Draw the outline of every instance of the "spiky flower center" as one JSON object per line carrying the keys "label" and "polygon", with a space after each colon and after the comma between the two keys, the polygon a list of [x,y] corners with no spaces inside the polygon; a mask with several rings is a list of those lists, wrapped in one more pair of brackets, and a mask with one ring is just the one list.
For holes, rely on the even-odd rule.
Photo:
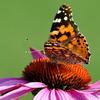
{"label": "spiky flower center", "polygon": [[55,89],[59,88],[65,90],[63,89],[67,90],[72,88],[77,89],[81,89],[85,87],[91,80],[91,78],[89,74],[88,73],[88,72],[82,65],[78,64],[70,64],[60,63],[56,63],[52,62],[49,58],[42,58],[40,59],[36,59],[31,62],[30,65],[29,65],[24,69],[23,74],[25,79],[31,82],[41,82],[45,83],[48,87],[49,88],[55,88]]}

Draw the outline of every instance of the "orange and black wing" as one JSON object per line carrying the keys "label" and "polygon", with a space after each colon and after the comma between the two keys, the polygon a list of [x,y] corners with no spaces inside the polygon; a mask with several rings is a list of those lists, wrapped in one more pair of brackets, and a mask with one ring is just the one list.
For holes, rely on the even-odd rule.
{"label": "orange and black wing", "polygon": [[47,42],[46,41],[44,45],[45,49],[45,52],[48,57],[57,62],[76,63],[88,63],[89,61],[90,54],[89,52],[89,48],[85,38],[80,33],[77,26],[74,22],[72,15],[72,11],[70,7],[65,5],[62,5],[59,9],[53,21],[53,22],[50,32],[50,36]]}

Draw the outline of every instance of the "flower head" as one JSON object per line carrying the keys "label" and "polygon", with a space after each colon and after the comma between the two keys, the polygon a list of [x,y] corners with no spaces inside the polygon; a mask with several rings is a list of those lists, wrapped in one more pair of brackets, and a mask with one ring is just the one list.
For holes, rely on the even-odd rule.
{"label": "flower head", "polygon": [[33,100],[100,100],[100,81],[97,81],[97,82],[93,84],[89,84],[89,83],[91,80],[91,78],[88,72],[82,65],[78,64],[68,64],[62,63],[56,64],[54,63],[42,53],[41,52],[34,49],[31,49],[31,52],[34,59],[32,61],[23,71],[23,77],[21,78],[4,78],[0,79],[0,100],[17,100],[22,96],[29,92],[31,92],[36,95],[33,98]]}

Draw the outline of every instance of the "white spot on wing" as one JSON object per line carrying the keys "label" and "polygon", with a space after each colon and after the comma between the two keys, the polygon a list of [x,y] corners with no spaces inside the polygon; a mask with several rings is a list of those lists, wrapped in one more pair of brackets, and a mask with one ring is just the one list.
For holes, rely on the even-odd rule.
{"label": "white spot on wing", "polygon": [[65,12],[63,9],[63,14]]}
{"label": "white spot on wing", "polygon": [[68,15],[66,13],[63,15]]}
{"label": "white spot on wing", "polygon": [[52,21],[55,23],[60,23],[61,21],[61,19],[56,19]]}
{"label": "white spot on wing", "polygon": [[64,20],[66,21],[68,19],[65,15]]}
{"label": "white spot on wing", "polygon": [[61,21],[61,19],[58,19],[59,24]]}
{"label": "white spot on wing", "polygon": [[61,10],[58,10],[57,14],[61,13]]}

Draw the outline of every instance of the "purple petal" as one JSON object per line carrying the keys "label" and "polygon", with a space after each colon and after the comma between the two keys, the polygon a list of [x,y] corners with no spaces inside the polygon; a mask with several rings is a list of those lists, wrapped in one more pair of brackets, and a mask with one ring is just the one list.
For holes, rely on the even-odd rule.
{"label": "purple petal", "polygon": [[[31,83],[22,84],[18,84],[20,85],[18,88],[17,86],[17,83],[16,86],[12,87],[11,86],[10,91],[7,91],[9,92],[5,94],[1,96],[0,95],[0,100],[10,100],[17,97],[17,98],[27,93],[28,92],[32,91],[36,88],[41,88],[46,87],[46,85],[40,82],[29,82]],[[11,88],[15,88],[13,89],[11,92]],[[17,87],[17,88],[16,88],[14,87]],[[8,85],[8,87],[9,87],[9,86]],[[8,98],[10,99],[7,99]]]}
{"label": "purple petal", "polygon": [[27,83],[28,82],[24,80],[21,78],[3,78],[1,79],[0,80],[0,94],[2,94],[12,90],[20,87],[22,83],[23,84]]}
{"label": "purple petal", "polygon": [[41,99],[42,100],[50,100],[50,91],[48,90],[43,96]]}
{"label": "purple petal", "polygon": [[44,83],[38,82],[29,82],[31,83],[24,84],[22,85],[30,88],[40,88],[47,87]]}
{"label": "purple petal", "polygon": [[58,92],[56,93],[59,93],[60,97],[61,95],[62,100],[74,100],[70,95],[70,94],[60,89],[56,91]]}
{"label": "purple petal", "polygon": [[96,100],[100,100],[100,91],[92,93],[91,92],[87,92],[82,90],[70,90],[69,92],[72,96],[74,98],[77,100],[79,100],[81,99],[79,98],[83,98],[81,100]]}
{"label": "purple petal", "polygon": [[86,96],[82,93],[78,92],[75,90],[70,90],[66,92],[69,93],[71,97],[75,99],[76,100],[87,100]]}
{"label": "purple petal", "polygon": [[100,98],[100,90],[97,91],[91,94],[95,95],[95,96]]}
{"label": "purple petal", "polygon": [[100,93],[100,81],[96,81],[98,82],[91,84],[87,87],[86,88],[85,90],[79,91],[82,92],[88,92],[93,93],[97,92]]}
{"label": "purple petal", "polygon": [[99,89],[100,91],[100,81],[97,81],[97,82],[89,85],[88,88],[89,89]]}
{"label": "purple petal", "polygon": [[33,58],[36,59],[41,58],[45,58],[47,56],[45,55],[40,51],[32,48],[30,48],[31,53]]}
{"label": "purple petal", "polygon": [[51,96],[50,94],[51,99],[49,100],[73,100],[75,99],[71,99],[71,98],[68,93],[67,93],[64,91],[60,89],[55,90],[54,88],[52,91],[51,89]]}
{"label": "purple petal", "polygon": [[15,85],[19,83],[27,83],[27,81],[22,78],[0,78],[0,86],[2,86],[7,85],[5,86]]}
{"label": "purple petal", "polygon": [[18,98],[13,98],[15,99],[11,99],[14,100],[21,100]]}
{"label": "purple petal", "polygon": [[25,87],[21,87],[17,89],[9,92],[2,96],[0,96],[0,100],[10,100],[17,97],[17,98],[21,96],[27,94],[25,93],[29,92],[33,90],[32,88]]}
{"label": "purple petal", "polygon": [[[50,94],[50,89],[49,91],[46,87],[45,89],[43,89],[37,93],[37,95],[32,99],[34,100],[50,100],[49,96]],[[46,97],[46,95],[47,95],[47,96]],[[44,98],[45,96],[45,99]]]}
{"label": "purple petal", "polygon": [[52,90],[51,91],[50,100],[60,100],[58,97],[58,96],[55,89],[54,89]]}
{"label": "purple petal", "polygon": [[84,95],[86,96],[87,100],[100,100],[100,96],[96,96],[90,93],[85,93]]}
{"label": "purple petal", "polygon": [[21,85],[17,85],[7,86],[1,86],[0,89],[0,94],[4,94],[11,91],[20,87],[22,85],[20,84]]}
{"label": "purple petal", "polygon": [[[69,97],[70,96],[66,95],[67,94],[63,92],[65,91],[59,89],[57,90],[56,91],[56,92],[58,96],[59,100],[67,100],[65,99],[69,100]],[[64,95],[64,93],[67,97],[68,96],[66,99]],[[70,98],[70,100],[71,100],[71,99]]]}

